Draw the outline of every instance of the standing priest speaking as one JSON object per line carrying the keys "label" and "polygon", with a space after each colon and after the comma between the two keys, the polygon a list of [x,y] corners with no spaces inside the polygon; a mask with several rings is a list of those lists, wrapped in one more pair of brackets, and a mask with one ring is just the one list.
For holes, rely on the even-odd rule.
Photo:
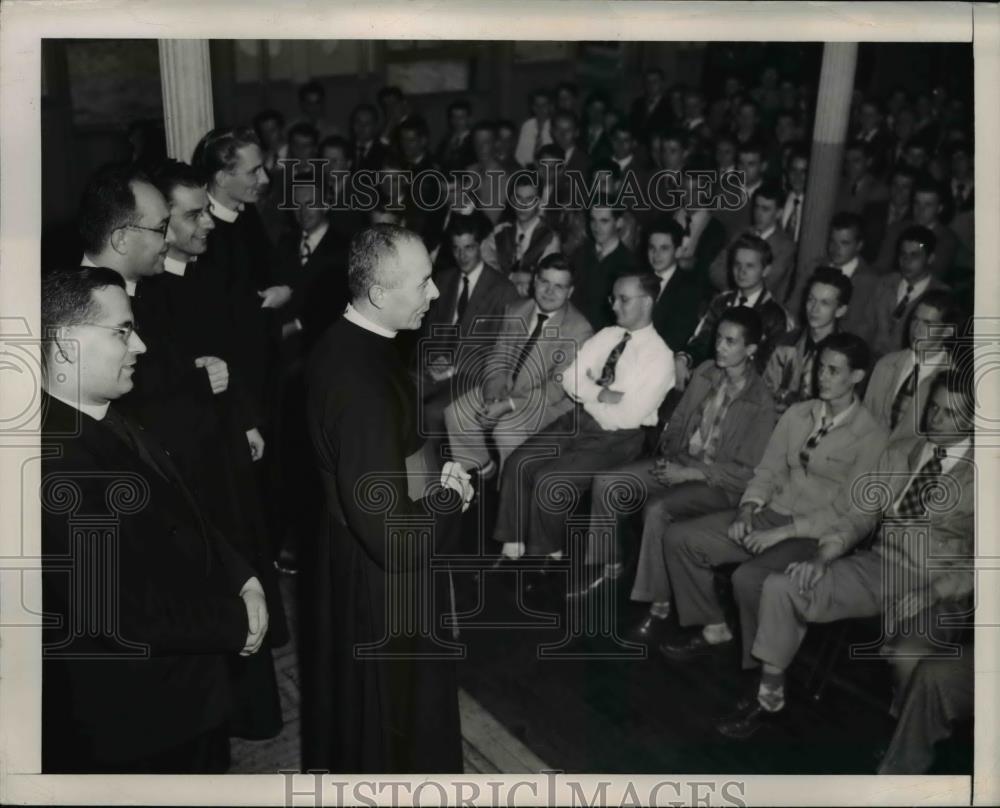
{"label": "standing priest speaking", "polygon": [[[408,459],[420,453],[416,391],[393,340],[398,331],[418,329],[431,302],[437,297],[429,256],[418,235],[384,223],[356,234],[349,253],[349,284],[352,302],[316,345],[307,370],[307,421],[326,496],[325,529],[316,543],[314,563],[304,567],[314,573],[305,615],[303,768],[343,773],[461,773],[462,761],[456,671],[434,639],[451,596],[448,575],[435,574],[429,564],[455,541],[461,511],[473,497],[469,476],[453,461],[412,500],[414,475],[407,476]],[[400,630],[416,623],[417,632]]]}

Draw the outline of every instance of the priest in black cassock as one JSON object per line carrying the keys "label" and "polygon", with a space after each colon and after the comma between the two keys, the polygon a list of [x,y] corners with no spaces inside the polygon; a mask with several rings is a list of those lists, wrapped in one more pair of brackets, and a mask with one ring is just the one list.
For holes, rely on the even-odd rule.
{"label": "priest in black cassock", "polygon": [[[463,771],[456,673],[440,631],[441,616],[450,606],[448,574],[431,570],[431,560],[454,547],[461,512],[473,495],[467,473],[451,462],[419,493],[412,458],[420,454],[416,391],[392,341],[398,331],[417,329],[437,293],[427,251],[418,235],[393,225],[377,225],[360,232],[352,241],[349,256],[350,306],[318,342],[307,369],[307,421],[326,496],[325,526],[314,546],[315,558],[303,569],[313,571],[312,612],[303,618],[311,627],[303,641],[303,767],[341,773],[455,773]],[[401,633],[392,618],[401,613],[412,619],[418,606],[430,619],[415,633]]]}

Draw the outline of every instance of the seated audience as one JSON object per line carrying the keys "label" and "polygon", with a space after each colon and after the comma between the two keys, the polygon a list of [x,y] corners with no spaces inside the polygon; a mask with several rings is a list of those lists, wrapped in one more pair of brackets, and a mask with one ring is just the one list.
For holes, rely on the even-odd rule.
{"label": "seated audience", "polygon": [[538,176],[527,172],[518,174],[508,190],[511,195],[510,205],[513,209],[514,220],[501,222],[483,242],[483,257],[486,262],[507,275],[518,269],[532,270],[542,258],[560,252],[560,243],[558,235],[546,222],[541,215],[541,204]]}
{"label": "seated audience", "polygon": [[613,205],[609,197],[597,197],[589,208],[590,235],[592,240],[582,245],[570,259],[574,270],[574,291],[572,301],[588,320],[597,332],[614,323],[612,305],[609,301],[615,279],[623,273],[634,270],[636,262],[634,256],[620,241],[619,234],[623,209]]}

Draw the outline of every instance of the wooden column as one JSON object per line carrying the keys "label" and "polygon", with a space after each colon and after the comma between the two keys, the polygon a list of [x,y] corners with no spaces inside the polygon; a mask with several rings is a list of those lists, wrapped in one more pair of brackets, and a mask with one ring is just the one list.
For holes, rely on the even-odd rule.
{"label": "wooden column", "polygon": [[168,156],[189,162],[195,147],[203,135],[214,127],[214,119],[210,57],[208,40],[159,40],[160,69]]}

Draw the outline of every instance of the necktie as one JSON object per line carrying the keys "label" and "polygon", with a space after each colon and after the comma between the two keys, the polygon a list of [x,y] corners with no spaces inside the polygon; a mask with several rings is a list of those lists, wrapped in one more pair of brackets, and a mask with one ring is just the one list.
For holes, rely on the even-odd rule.
{"label": "necktie", "polygon": [[469,301],[469,276],[463,273],[461,278],[462,284],[462,288],[457,300],[456,311],[456,322],[461,321],[463,317]]}
{"label": "necktie", "polygon": [[812,370],[816,347],[816,343],[807,333],[804,347],[802,368],[799,380],[799,387],[797,391],[801,400],[812,398]]}
{"label": "necktie", "polygon": [[523,258],[525,249],[525,233],[522,231],[517,234],[516,255],[517,260],[519,261]]}
{"label": "necktie", "polygon": [[905,292],[892,313],[893,320],[898,320],[902,318],[905,313],[915,287],[913,285],[908,283],[906,286]]}
{"label": "necktie", "polygon": [[891,407],[890,420],[890,429],[894,430],[898,424],[904,410],[915,394],[917,380],[919,375],[919,365],[915,364],[911,372],[898,391],[894,399]]}
{"label": "necktie", "polygon": [[303,231],[300,243],[299,258],[300,256],[300,265],[305,266],[310,259],[313,251],[308,242],[308,232]]}
{"label": "necktie", "polygon": [[822,420],[820,429],[808,439],[800,453],[799,458],[804,468],[807,468],[809,463],[811,453],[818,445],[822,439],[829,431],[833,424],[833,419],[824,416]]}
{"label": "necktie", "polygon": [[799,197],[796,193],[793,198],[793,207],[785,226],[785,232],[795,240],[798,222],[800,201]]}
{"label": "necktie", "polygon": [[918,518],[924,516],[926,510],[924,502],[926,496],[936,483],[942,471],[942,463],[947,451],[942,447],[935,447],[934,453],[918,471],[913,478],[906,492],[898,504],[896,510],[897,516],[903,518]]}
{"label": "necktie", "polygon": [[600,386],[607,388],[615,381],[615,376],[616,366],[624,350],[632,335],[630,331],[626,331],[618,344],[611,351],[605,363],[600,376],[596,383]]}
{"label": "necktie", "polygon": [[549,315],[540,312],[537,317],[537,322],[528,339],[522,348],[517,357],[512,373],[512,383],[515,383],[532,348],[537,341],[542,331],[543,326]]}
{"label": "necktie", "polygon": [[733,307],[746,306],[748,302],[747,296],[740,294],[736,300],[731,304]]}

